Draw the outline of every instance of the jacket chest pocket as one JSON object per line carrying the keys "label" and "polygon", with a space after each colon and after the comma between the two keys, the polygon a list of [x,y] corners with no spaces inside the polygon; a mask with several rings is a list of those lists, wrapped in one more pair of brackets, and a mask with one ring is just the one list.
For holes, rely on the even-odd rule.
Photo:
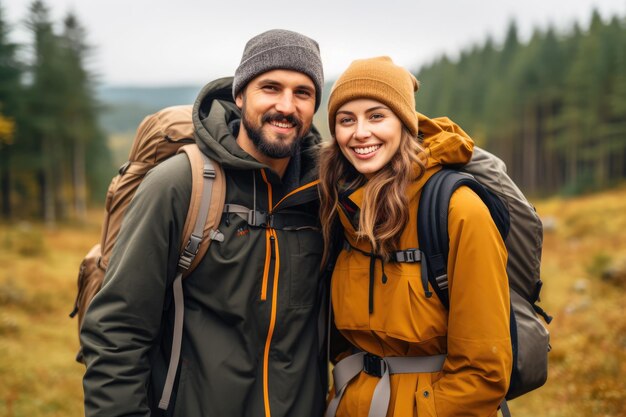
{"label": "jacket chest pocket", "polygon": [[321,236],[318,232],[310,230],[302,230],[286,232],[286,242],[284,238],[280,246],[287,245],[286,250],[289,257],[289,289],[289,307],[297,308],[304,307],[310,307],[315,304],[317,297],[317,293],[320,276],[320,269],[323,245]]}
{"label": "jacket chest pocket", "polygon": [[[384,333],[394,338],[417,343],[440,336],[446,332],[446,312],[436,297],[426,298],[422,287],[419,264],[385,264],[385,274],[387,279],[383,281],[380,261],[375,262],[374,271],[373,292],[370,296],[370,275],[369,258],[359,253],[351,252],[343,252],[338,261],[333,275],[332,292],[335,321],[339,329],[352,330],[372,330]],[[371,296],[373,304],[372,312],[369,311],[369,300]]]}
{"label": "jacket chest pocket", "polygon": [[429,298],[425,296],[418,264],[410,264],[397,268],[397,274],[391,267],[385,267],[388,279],[386,284],[376,285],[374,297],[379,299],[375,306],[375,313],[369,318],[372,329],[384,332],[392,337],[409,342],[418,343],[444,335],[446,331],[446,313],[436,295]]}

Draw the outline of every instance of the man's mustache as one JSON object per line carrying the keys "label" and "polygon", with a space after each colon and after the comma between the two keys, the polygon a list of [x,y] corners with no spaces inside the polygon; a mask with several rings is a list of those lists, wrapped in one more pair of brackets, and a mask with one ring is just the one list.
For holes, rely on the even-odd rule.
{"label": "man's mustache", "polygon": [[293,115],[283,115],[279,113],[275,113],[271,114],[267,112],[262,118],[262,123],[277,122],[287,122],[293,125],[294,127],[299,128],[303,125],[302,121]]}

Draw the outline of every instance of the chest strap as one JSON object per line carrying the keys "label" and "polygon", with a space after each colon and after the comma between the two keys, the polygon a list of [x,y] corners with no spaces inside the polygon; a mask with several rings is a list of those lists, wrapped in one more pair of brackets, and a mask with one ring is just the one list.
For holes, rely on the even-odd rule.
{"label": "chest strap", "polygon": [[383,417],[387,415],[391,392],[389,375],[394,374],[439,372],[442,368],[446,357],[445,354],[430,356],[404,357],[379,357],[369,353],[359,352],[341,360],[333,369],[333,376],[335,391],[335,396],[329,403],[324,417],[334,417],[339,404],[349,382],[362,372],[381,378],[375,388],[370,405],[368,417]]}
{"label": "chest strap", "polygon": [[240,217],[250,225],[256,227],[271,228],[281,230],[301,230],[306,229],[319,230],[318,223],[318,219],[313,215],[299,211],[294,211],[284,210],[273,213],[259,210],[253,210],[247,207],[235,204],[225,204],[223,214],[234,214]]}

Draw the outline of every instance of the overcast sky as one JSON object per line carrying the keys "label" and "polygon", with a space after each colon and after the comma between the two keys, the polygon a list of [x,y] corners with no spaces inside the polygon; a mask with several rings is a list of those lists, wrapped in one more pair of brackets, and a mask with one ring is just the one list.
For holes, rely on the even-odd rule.
{"label": "overcast sky", "polygon": [[[88,31],[87,42],[94,47],[90,67],[98,73],[102,82],[111,85],[198,85],[218,77],[233,74],[239,62],[245,42],[252,36],[272,28],[290,29],[306,34],[319,42],[327,79],[333,79],[345,69],[353,59],[384,55],[390,55],[395,62],[413,70],[445,53],[452,56],[474,44],[483,43],[488,35],[500,44],[511,19],[517,22],[521,39],[527,41],[534,27],[544,28],[551,24],[561,31],[570,28],[575,21],[586,27],[594,6],[604,18],[616,15],[626,18],[626,0],[429,0],[310,0],[306,2],[289,1],[209,0],[45,0],[55,21],[60,22],[68,11],[74,12]],[[6,20],[14,25],[13,38],[21,42],[28,39],[21,27],[31,0],[0,0]]]}

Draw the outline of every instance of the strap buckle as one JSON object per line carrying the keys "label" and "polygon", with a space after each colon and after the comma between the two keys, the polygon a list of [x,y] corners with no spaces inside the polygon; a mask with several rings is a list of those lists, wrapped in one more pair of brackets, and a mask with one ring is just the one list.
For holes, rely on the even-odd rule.
{"label": "strap buckle", "polygon": [[382,377],[383,371],[383,359],[379,356],[372,354],[368,353],[363,356],[363,371],[368,374],[374,376],[378,377]]}
{"label": "strap buckle", "polygon": [[250,210],[247,215],[247,223],[252,226],[263,227],[268,228],[273,226],[273,215],[269,213],[263,211],[255,210]]}
{"label": "strap buckle", "polygon": [[182,254],[180,255],[178,265],[181,268],[185,270],[189,269],[190,266],[199,250],[199,247],[203,237],[192,234]]}
{"label": "strap buckle", "polygon": [[417,249],[407,249],[405,250],[397,251],[393,254],[396,262],[403,263],[414,263],[422,261],[421,252]]}
{"label": "strap buckle", "polygon": [[216,177],[216,172],[214,168],[209,164],[207,164],[203,166],[203,176],[204,178],[215,179]]}

